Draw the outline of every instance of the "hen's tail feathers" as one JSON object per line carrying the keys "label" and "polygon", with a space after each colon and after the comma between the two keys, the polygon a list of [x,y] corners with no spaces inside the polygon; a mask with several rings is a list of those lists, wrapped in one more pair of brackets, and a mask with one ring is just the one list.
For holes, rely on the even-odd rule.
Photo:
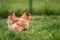
{"label": "hen's tail feathers", "polygon": [[15,13],[15,11],[10,11],[9,15],[8,16],[16,14]]}

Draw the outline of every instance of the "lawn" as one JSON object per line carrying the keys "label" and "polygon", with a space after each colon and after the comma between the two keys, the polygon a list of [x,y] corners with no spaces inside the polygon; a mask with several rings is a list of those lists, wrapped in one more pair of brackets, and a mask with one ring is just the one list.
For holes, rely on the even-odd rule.
{"label": "lawn", "polygon": [[19,32],[19,33],[14,31],[8,30],[8,28],[6,27],[8,27],[7,23],[7,19],[0,19],[0,40],[60,40],[60,16],[30,16],[30,20],[29,29],[25,31]]}
{"label": "lawn", "polygon": [[[36,16],[40,15],[38,16],[43,15],[60,15],[60,0],[32,0],[32,15],[35,15],[33,16],[38,15]],[[10,11],[13,10],[15,11],[17,16],[21,16],[23,12],[28,11],[29,11],[30,7],[29,9],[29,0],[1,0],[3,1],[0,0],[0,18],[7,18]]]}

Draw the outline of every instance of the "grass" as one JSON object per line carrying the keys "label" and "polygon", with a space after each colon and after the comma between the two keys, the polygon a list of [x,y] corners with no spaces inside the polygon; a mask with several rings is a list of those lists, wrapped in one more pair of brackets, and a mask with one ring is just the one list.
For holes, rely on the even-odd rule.
{"label": "grass", "polygon": [[9,31],[7,27],[8,27],[7,24],[7,19],[0,19],[0,40],[60,40],[60,16],[32,16],[31,15],[30,20],[29,30],[23,31],[18,33],[18,32],[13,31]]}
{"label": "grass", "polygon": [[[60,15],[60,1],[58,0],[33,0],[32,3],[32,15]],[[12,10],[16,11],[16,15],[19,16],[24,12],[29,10],[30,9],[29,6],[29,0],[4,0],[6,1],[3,0],[1,1],[0,2],[1,6],[0,7],[0,17],[3,18],[7,18],[8,15],[11,10]]]}

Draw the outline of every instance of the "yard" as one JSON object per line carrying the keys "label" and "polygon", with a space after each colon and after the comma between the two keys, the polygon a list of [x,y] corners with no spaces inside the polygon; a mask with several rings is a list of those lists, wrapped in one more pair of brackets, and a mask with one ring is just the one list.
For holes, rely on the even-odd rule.
{"label": "yard", "polygon": [[30,17],[30,20],[29,29],[25,31],[19,32],[14,31],[10,30],[8,30],[8,26],[7,21],[8,15],[12,9],[13,10],[16,12],[16,16],[20,17],[23,13],[24,12],[28,11],[29,9],[29,0],[1,0],[3,1],[0,0],[0,40],[60,40],[60,0],[33,0],[32,3],[32,13]]}
{"label": "yard", "polygon": [[7,19],[0,19],[0,40],[60,40],[60,16],[30,16],[30,20],[29,29],[25,31],[19,32],[8,30]]}

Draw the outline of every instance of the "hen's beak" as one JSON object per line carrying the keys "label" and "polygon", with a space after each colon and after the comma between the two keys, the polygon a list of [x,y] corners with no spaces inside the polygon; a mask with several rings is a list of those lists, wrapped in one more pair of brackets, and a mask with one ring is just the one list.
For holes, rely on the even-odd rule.
{"label": "hen's beak", "polygon": [[31,15],[30,11],[29,14],[30,15]]}

